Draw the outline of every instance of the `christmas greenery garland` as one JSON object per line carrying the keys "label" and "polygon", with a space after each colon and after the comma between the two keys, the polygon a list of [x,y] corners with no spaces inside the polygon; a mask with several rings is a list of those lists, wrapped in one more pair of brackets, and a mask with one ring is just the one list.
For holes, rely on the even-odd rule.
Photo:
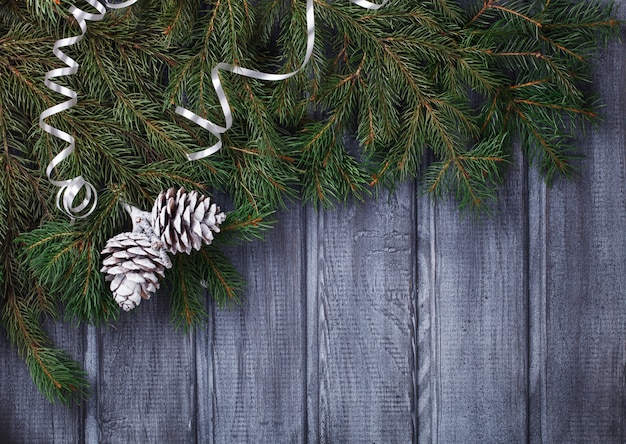
{"label": "christmas greenery garland", "polygon": [[[155,274],[165,274],[171,294],[172,320],[186,330],[206,320],[202,283],[220,305],[237,299],[244,282],[219,246],[258,237],[269,227],[272,212],[293,197],[325,206],[352,196],[359,199],[379,187],[420,176],[425,190],[436,196],[454,194],[461,208],[488,208],[510,158],[513,138],[548,181],[558,174],[568,175],[580,154],[572,143],[578,123],[595,120],[598,104],[589,91],[591,55],[619,28],[610,5],[589,1],[543,0],[532,2],[496,0],[457,2],[445,0],[395,0],[376,11],[344,1],[315,0],[315,43],[311,60],[298,74],[282,82],[268,82],[222,71],[220,75],[233,117],[233,127],[223,135],[223,149],[193,163],[185,155],[216,143],[213,136],[174,112],[174,105],[182,105],[214,123],[225,119],[209,74],[218,63],[225,62],[268,73],[288,73],[299,68],[308,43],[305,1],[143,0],[129,8],[109,11],[103,21],[91,22],[83,40],[65,51],[80,63],[79,73],[55,81],[78,93],[79,101],[71,110],[48,116],[46,122],[76,138],[76,151],[53,172],[60,177],[84,176],[99,192],[98,206],[88,218],[71,221],[54,207],[56,190],[44,172],[64,144],[35,126],[40,113],[63,100],[44,86],[42,74],[63,65],[51,52],[55,40],[76,35],[77,25],[65,0],[0,0],[0,278],[3,327],[26,363],[37,386],[49,398],[66,402],[83,397],[88,387],[81,367],[53,344],[41,324],[46,317],[57,317],[62,306],[66,319],[96,324],[118,317],[119,309],[104,278],[101,252],[108,240],[133,224],[124,208],[150,208],[161,191],[174,186],[205,195],[214,190],[224,197],[227,214],[212,245],[164,259],[145,227],[116,240],[143,243],[139,261],[161,257],[164,263],[148,271],[146,285],[152,285]],[[104,252],[124,257],[126,250],[114,242]],[[111,258],[104,267],[108,273],[119,264]],[[189,232],[208,229],[196,223]]]}

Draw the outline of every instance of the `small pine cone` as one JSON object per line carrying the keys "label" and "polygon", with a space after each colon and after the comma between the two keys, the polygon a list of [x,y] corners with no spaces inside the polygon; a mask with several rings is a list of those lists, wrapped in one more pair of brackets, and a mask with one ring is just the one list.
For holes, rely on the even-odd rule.
{"label": "small pine cone", "polygon": [[226,216],[215,203],[211,204],[210,198],[193,191],[187,193],[183,187],[177,191],[172,187],[166,192],[161,192],[155,202],[152,212],[152,224],[155,233],[162,241],[166,250],[174,254],[181,252],[189,254],[194,249],[199,250],[203,244],[210,245],[214,238],[214,233],[220,232],[219,225],[224,222]]}
{"label": "small pine cone", "polygon": [[101,271],[106,274],[106,280],[111,281],[110,288],[117,303],[123,310],[128,311],[140,304],[141,299],[149,299],[154,292],[159,288],[159,276],[164,277],[164,268],[171,268],[171,262],[160,241],[154,242],[144,233],[119,233],[108,241],[101,254],[108,255],[103,261],[103,267]]}

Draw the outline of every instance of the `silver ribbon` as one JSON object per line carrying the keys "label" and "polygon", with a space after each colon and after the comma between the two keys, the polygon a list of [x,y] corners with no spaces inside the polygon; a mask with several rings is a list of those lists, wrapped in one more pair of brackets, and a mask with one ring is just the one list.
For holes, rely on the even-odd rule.
{"label": "silver ribbon", "polygon": [[[56,206],[67,214],[71,219],[88,217],[94,210],[97,204],[97,192],[94,186],[81,176],[66,180],[54,180],[52,177],[54,169],[75,151],[75,137],[44,122],[45,119],[55,114],[68,110],[77,103],[77,93],[51,80],[58,77],[73,75],[78,72],[79,64],[74,60],[62,52],[60,48],[73,45],[81,41],[87,30],[87,21],[98,21],[103,19],[107,11],[106,7],[118,9],[132,5],[138,0],[130,0],[120,3],[113,4],[105,0],[104,5],[97,0],[84,0],[99,12],[98,14],[88,13],[74,6],[69,7],[70,13],[74,16],[81,29],[81,35],[57,40],[54,44],[53,54],[68,66],[51,70],[45,74],[44,84],[50,89],[69,98],[69,100],[51,107],[42,112],[39,118],[39,126],[47,133],[68,143],[67,147],[55,156],[46,168],[46,175],[51,183],[60,188],[56,197]],[[74,203],[78,195],[84,189],[83,199],[79,204]]]}
{"label": "silver ribbon", "polygon": [[[247,77],[260,80],[275,81],[285,80],[295,75],[307,65],[312,55],[315,38],[315,21],[313,0],[307,0],[306,12],[307,22],[307,46],[305,58],[300,67],[294,71],[286,74],[272,74],[244,68],[226,63],[219,63],[211,70],[211,79],[225,118],[226,126],[220,126],[204,118],[181,106],[176,107],[175,112],[205,129],[218,138],[217,143],[201,151],[186,154],[188,160],[196,160],[204,158],[218,151],[223,146],[221,135],[231,128],[233,119],[228,100],[221,83],[219,76],[219,69]],[[348,0],[363,8],[375,10],[382,8],[390,0],[384,0],[380,5],[364,0]]]}

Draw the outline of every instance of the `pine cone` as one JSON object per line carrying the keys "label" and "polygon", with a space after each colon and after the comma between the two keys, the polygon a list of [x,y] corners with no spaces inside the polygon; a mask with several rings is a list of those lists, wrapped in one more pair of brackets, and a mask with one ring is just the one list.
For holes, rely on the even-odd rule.
{"label": "pine cone", "polygon": [[106,280],[111,281],[110,288],[117,303],[123,310],[128,311],[140,304],[141,299],[150,299],[151,295],[159,288],[159,276],[164,277],[164,268],[171,268],[171,262],[160,241],[152,242],[149,236],[144,233],[119,233],[108,241],[101,254],[108,255],[103,261],[103,267],[101,271],[107,274]]}
{"label": "pine cone", "polygon": [[215,203],[211,204],[210,198],[199,194],[195,191],[188,193],[183,187],[177,191],[172,187],[166,192],[161,192],[155,202],[152,212],[152,225],[156,235],[161,239],[166,250],[174,254],[181,252],[189,253],[194,249],[199,250],[203,244],[211,244],[214,238],[214,233],[220,232],[219,225],[224,222],[226,216]]}

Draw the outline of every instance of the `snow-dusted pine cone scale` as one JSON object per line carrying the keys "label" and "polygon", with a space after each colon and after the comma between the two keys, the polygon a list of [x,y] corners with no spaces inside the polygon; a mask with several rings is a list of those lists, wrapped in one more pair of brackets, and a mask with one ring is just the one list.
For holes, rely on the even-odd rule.
{"label": "snow-dusted pine cone scale", "polygon": [[106,274],[106,280],[111,282],[110,288],[117,303],[124,311],[129,311],[140,303],[142,299],[150,299],[151,295],[159,288],[159,277],[163,277],[165,268],[171,268],[171,261],[157,240],[156,245],[146,233],[132,232],[124,232],[108,240],[102,254],[107,256],[103,261],[103,267],[101,271]]}
{"label": "snow-dusted pine cone scale", "polygon": [[152,212],[152,225],[155,233],[162,241],[166,250],[174,254],[180,252],[191,253],[192,249],[199,250],[202,246],[211,244],[214,238],[214,233],[220,232],[219,225],[224,222],[226,216],[215,203],[211,203],[210,198],[193,191],[187,193],[184,187],[176,191],[173,187],[165,192],[161,192],[155,202]]}

